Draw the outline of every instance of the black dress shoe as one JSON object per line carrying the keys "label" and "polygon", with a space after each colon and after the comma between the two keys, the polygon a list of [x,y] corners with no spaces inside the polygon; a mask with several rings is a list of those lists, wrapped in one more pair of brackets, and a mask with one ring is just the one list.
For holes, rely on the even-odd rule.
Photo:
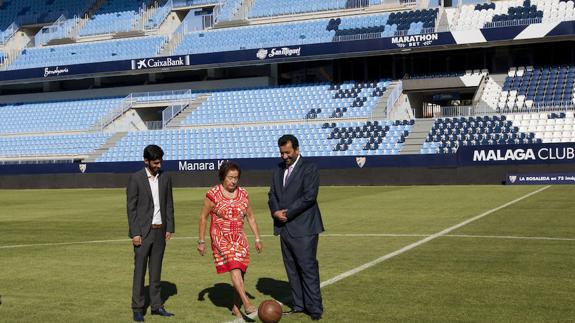
{"label": "black dress shoe", "polygon": [[174,316],[174,314],[166,311],[163,307],[156,310],[152,310],[151,313],[153,315],[157,315],[161,316],[166,317]]}
{"label": "black dress shoe", "polygon": [[282,315],[287,315],[303,313],[305,312],[302,310],[298,310],[290,309],[292,310],[284,311],[283,310]]}
{"label": "black dress shoe", "polygon": [[310,314],[310,316],[311,320],[316,321],[321,320],[322,316],[322,314]]}
{"label": "black dress shoe", "polygon": [[142,313],[138,312],[134,312],[133,315],[133,320],[137,322],[144,322],[144,317]]}

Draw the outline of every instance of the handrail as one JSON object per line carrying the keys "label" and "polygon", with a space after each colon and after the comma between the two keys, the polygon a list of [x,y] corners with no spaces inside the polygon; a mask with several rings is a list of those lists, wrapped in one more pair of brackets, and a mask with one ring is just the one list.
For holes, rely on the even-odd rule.
{"label": "handrail", "polygon": [[16,22],[13,22],[11,25],[6,28],[6,30],[0,33],[0,45],[5,45],[11,37],[15,34],[19,27],[17,23],[16,25]]}
{"label": "handrail", "polygon": [[175,98],[169,99],[162,99],[157,97],[162,96],[183,96],[182,100],[187,100],[188,104],[193,100],[192,91],[189,89],[187,90],[160,91],[152,92],[132,93],[123,99],[117,108],[107,114],[98,121],[97,126],[100,130],[103,130],[130,109],[137,103],[148,102],[171,101],[175,101]]}
{"label": "handrail", "polygon": [[97,127],[102,130],[109,125],[114,121],[121,116],[133,106],[132,93],[122,100],[119,106],[115,109],[107,114],[97,123]]}
{"label": "handrail", "polygon": [[386,106],[387,118],[389,118],[389,114],[391,110],[398,100],[403,92],[402,81],[399,81],[394,89],[390,94],[387,100]]}
{"label": "handrail", "polygon": [[[533,18],[510,20],[506,21],[490,22],[486,22],[481,26],[468,26],[450,25],[449,29],[453,31],[460,31],[482,29],[499,28],[503,27],[522,26],[526,25],[543,23],[543,19],[539,17]],[[556,18],[558,19],[546,19],[546,23],[549,22],[570,21],[567,19]]]}
{"label": "handrail", "polygon": [[538,17],[537,18],[533,18],[521,19],[504,21],[492,22],[486,22],[483,27],[484,28],[497,28],[502,27],[517,26],[535,24],[542,23],[542,18]]}
{"label": "handrail", "polygon": [[338,35],[333,37],[332,42],[337,42],[350,41],[372,39],[376,39],[393,37],[404,36],[431,34],[440,31],[433,27],[426,28],[422,28],[420,32],[416,34],[409,34],[409,30],[398,30],[394,31],[394,36],[386,36],[382,35],[386,32],[365,33],[361,34],[345,35]]}
{"label": "handrail", "polygon": [[530,113],[553,112],[562,112],[575,111],[575,105],[571,104],[569,105],[559,104],[535,105],[530,108],[524,107],[520,109],[517,108],[498,110],[491,107],[486,104],[479,104],[474,106],[447,106],[429,107],[427,112],[429,116],[438,117],[455,117],[464,116],[487,115],[494,115],[514,113]]}
{"label": "handrail", "polygon": [[173,0],[174,8],[176,9],[183,8],[191,6],[202,5],[207,5],[205,6],[211,5],[215,5],[221,0],[206,0],[202,1],[192,0]]}
{"label": "handrail", "polygon": [[162,111],[162,126],[164,127],[173,119],[182,112],[185,108],[189,106],[189,102],[188,104],[184,104],[172,105],[168,107]]}
{"label": "handrail", "polygon": [[[148,16],[144,23],[144,27],[146,30],[159,29],[160,25],[166,20],[173,8],[173,0],[168,0],[163,2],[165,3],[157,6],[156,11],[152,14]],[[159,20],[157,25],[149,25],[150,19],[152,17],[160,17],[161,19]]]}
{"label": "handrail", "polygon": [[35,46],[43,45],[47,43],[51,40],[59,37],[63,37],[67,34],[67,30],[65,28],[66,23],[67,25],[67,20],[65,16],[61,15],[55,22],[48,26],[46,26],[39,30],[34,37]]}

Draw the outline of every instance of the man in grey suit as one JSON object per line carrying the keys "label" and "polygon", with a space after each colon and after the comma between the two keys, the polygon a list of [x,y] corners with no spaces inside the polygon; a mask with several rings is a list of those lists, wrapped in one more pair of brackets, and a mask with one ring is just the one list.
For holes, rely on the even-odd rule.
{"label": "man in grey suit", "polygon": [[171,178],[161,171],[161,165],[164,152],[158,145],[148,145],[144,150],[144,158],[145,168],[131,175],[126,191],[127,197],[127,211],[129,227],[129,235],[132,240],[135,255],[134,260],[134,269],[132,299],[133,320],[139,322],[144,322],[145,305],[144,284],[147,266],[149,267],[150,285],[149,289],[152,315],[169,316],[174,316],[164,309],[161,298],[161,274],[163,257],[166,244],[166,240],[170,240],[175,229]]}
{"label": "man in grey suit", "polygon": [[319,234],[324,231],[323,223],[317,201],[319,186],[319,172],[316,165],[302,158],[299,151],[299,143],[296,137],[292,135],[284,135],[278,139],[279,149],[283,162],[278,165],[274,172],[270,189],[268,203],[274,222],[274,235],[280,235],[282,255],[293,298],[293,306],[292,310],[283,314],[303,312],[309,314],[312,320],[318,320],[322,318],[323,308],[320,287],[319,266],[316,258]]}

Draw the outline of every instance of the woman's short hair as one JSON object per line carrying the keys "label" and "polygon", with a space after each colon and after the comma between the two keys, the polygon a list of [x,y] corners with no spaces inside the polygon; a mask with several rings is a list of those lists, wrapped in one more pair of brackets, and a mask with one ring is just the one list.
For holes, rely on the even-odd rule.
{"label": "woman's short hair", "polygon": [[242,177],[241,176],[241,168],[235,162],[231,161],[226,161],[221,164],[221,165],[219,169],[219,178],[220,182],[223,182],[229,171],[235,170],[238,171],[238,178]]}

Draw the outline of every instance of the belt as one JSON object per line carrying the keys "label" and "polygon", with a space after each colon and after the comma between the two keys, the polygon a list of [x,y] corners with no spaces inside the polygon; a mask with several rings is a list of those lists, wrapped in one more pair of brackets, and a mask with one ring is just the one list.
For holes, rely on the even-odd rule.
{"label": "belt", "polygon": [[153,229],[161,229],[163,225],[161,224],[152,224],[151,227]]}

